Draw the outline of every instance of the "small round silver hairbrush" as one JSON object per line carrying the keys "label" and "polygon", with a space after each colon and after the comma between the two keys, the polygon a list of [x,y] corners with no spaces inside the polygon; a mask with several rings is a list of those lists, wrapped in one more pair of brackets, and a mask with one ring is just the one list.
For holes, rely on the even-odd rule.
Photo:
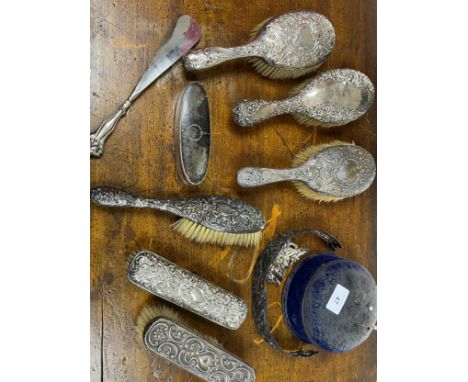
{"label": "small round silver hairbrush", "polygon": [[330,56],[335,44],[335,33],[332,25],[326,17],[313,11],[297,11],[287,13],[268,19],[252,30],[250,42],[244,45],[229,48],[215,47],[201,49],[188,53],[184,58],[184,64],[186,69],[191,71],[207,69],[227,61],[242,58],[250,58],[254,67],[261,75],[275,79],[296,78],[311,72],[318,68]]}
{"label": "small round silver hairbrush", "polygon": [[275,169],[248,167],[240,169],[237,174],[237,183],[243,187],[255,187],[283,181],[293,181],[300,193],[306,198],[318,201],[333,202],[358,195],[370,187],[376,175],[376,169],[375,162],[371,154],[361,147],[350,143],[336,141],[331,143],[312,146],[306,148],[297,154],[292,167],[288,169]]}
{"label": "small round silver hairbrush", "polygon": [[233,119],[239,126],[250,126],[264,121],[275,116],[291,113],[299,123],[309,126],[331,127],[344,125],[357,119],[364,115],[372,105],[374,97],[374,86],[368,77],[359,71],[348,69],[338,69],[321,73],[311,79],[307,80],[291,91],[291,96],[285,99],[273,101],[259,100],[243,100],[233,108]]}

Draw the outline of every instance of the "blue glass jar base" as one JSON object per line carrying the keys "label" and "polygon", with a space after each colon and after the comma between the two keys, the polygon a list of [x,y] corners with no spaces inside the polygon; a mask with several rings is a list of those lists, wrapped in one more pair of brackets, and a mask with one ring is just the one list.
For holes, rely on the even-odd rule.
{"label": "blue glass jar base", "polygon": [[303,317],[303,300],[311,275],[315,273],[320,267],[329,262],[340,259],[340,257],[330,253],[319,253],[304,260],[296,266],[289,276],[283,290],[282,301],[282,309],[285,322],[291,332],[305,343],[312,343],[307,334],[304,326]]}

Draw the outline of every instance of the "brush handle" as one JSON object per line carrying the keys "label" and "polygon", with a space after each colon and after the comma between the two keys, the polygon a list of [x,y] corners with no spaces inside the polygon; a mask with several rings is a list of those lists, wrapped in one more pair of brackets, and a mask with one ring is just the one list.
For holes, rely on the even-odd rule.
{"label": "brush handle", "polygon": [[247,167],[239,170],[237,174],[237,182],[240,186],[250,188],[278,182],[296,180],[297,176],[295,169],[275,169],[263,168]]}
{"label": "brush handle", "polygon": [[97,187],[91,189],[91,201],[98,205],[110,207],[120,207],[143,208],[150,208],[158,210],[167,211],[179,214],[179,211],[173,207],[170,201],[159,200],[141,197],[121,190],[107,187]]}
{"label": "brush handle", "polygon": [[257,123],[261,122],[278,115],[296,112],[299,106],[300,100],[298,96],[295,96],[290,98],[276,101],[254,100],[245,100],[238,103],[233,110],[233,118],[236,123],[241,126],[251,126]]}
{"label": "brush handle", "polygon": [[258,46],[255,40],[253,42],[240,46],[228,48],[218,47],[213,47],[195,50],[187,54],[183,59],[186,70],[191,71],[204,70],[215,66],[227,61],[259,55],[258,54]]}

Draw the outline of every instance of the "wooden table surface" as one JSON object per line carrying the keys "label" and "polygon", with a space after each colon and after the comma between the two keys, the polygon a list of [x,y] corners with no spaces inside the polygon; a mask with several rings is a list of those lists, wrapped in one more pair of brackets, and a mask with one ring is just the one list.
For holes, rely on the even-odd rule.
{"label": "wooden table surface", "polygon": [[[242,189],[236,185],[236,171],[242,166],[288,167],[294,154],[307,145],[338,139],[355,142],[376,155],[376,104],[363,118],[346,126],[329,130],[301,127],[290,116],[278,117],[254,128],[241,128],[232,122],[231,109],[234,103],[245,98],[279,98],[287,95],[289,89],[301,80],[274,81],[261,77],[245,62],[229,63],[202,73],[186,74],[180,61],[138,99],[107,142],[103,157],[91,160],[91,186],[113,186],[151,197],[166,198],[198,194],[221,194],[246,200],[262,210],[269,222],[259,249],[241,250],[193,243],[181,237],[170,228],[174,216],[151,211],[119,210],[91,207],[91,381],[158,381],[166,382],[197,381],[194,377],[159,360],[135,338],[134,321],[142,305],[156,298],[129,283],[126,276],[126,256],[137,249],[149,249],[179,264],[251,302],[249,268],[254,257],[275,234],[297,227],[311,227],[329,232],[345,244],[338,254],[362,263],[376,276],[376,182],[363,195],[334,204],[320,204],[303,199],[291,184],[284,183],[255,189]],[[248,41],[249,30],[266,18],[291,10],[312,9],[327,16],[336,30],[336,47],[320,71],[338,68],[352,68],[365,72],[376,85],[376,0],[340,0],[240,1],[198,0],[91,0],[91,130],[95,129],[130,93],[153,54],[165,40],[179,15],[190,14],[202,26],[202,38],[197,47],[238,45]],[[297,359],[279,354],[259,339],[250,310],[247,320],[238,331],[229,331],[178,309],[179,315],[197,330],[215,337],[228,350],[246,360],[256,371],[257,381],[294,382],[363,382],[376,380],[376,334],[355,350],[344,354],[321,353],[310,359]],[[212,153],[208,176],[200,187],[185,186],[178,180],[174,163],[173,134],[174,99],[190,80],[201,81],[210,99],[212,126]],[[294,349],[300,346],[281,322],[275,332],[285,346]],[[271,306],[271,320],[276,323],[281,314],[278,303]],[[279,302],[280,290],[273,287],[269,289],[271,302]],[[316,240],[306,244],[315,249],[323,249]]]}

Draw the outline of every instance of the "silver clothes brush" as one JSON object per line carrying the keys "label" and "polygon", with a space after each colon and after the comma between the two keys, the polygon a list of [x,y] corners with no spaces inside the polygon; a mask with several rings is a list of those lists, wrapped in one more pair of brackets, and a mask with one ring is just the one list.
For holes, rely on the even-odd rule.
{"label": "silver clothes brush", "polygon": [[139,287],[163,299],[219,325],[232,330],[238,329],[246,319],[248,309],[246,302],[237,296],[208,281],[197,275],[153,252],[142,250],[128,256],[128,265],[127,272],[129,280]]}
{"label": "silver clothes brush", "polygon": [[335,43],[335,33],[332,25],[326,17],[313,11],[299,11],[287,13],[268,19],[252,30],[250,43],[240,46],[228,48],[215,47],[202,49],[191,52],[184,57],[185,68],[190,71],[206,69],[220,64],[226,61],[243,58],[249,58],[257,72],[264,76],[277,79],[288,78],[296,78],[315,70],[326,60],[333,50]]}
{"label": "silver clothes brush", "polygon": [[131,94],[112,116],[106,119],[95,132],[91,134],[90,141],[90,155],[93,157],[99,157],[102,155],[104,143],[109,136],[115,129],[119,120],[125,115],[135,99],[161,75],[173,65],[199,41],[201,34],[200,28],[196,21],[189,16],[183,15],[178,19],[175,27],[169,40],[156,52],[151,61],[149,67],[143,75]]}
{"label": "silver clothes brush", "polygon": [[358,195],[371,186],[376,174],[375,162],[371,154],[361,147],[350,143],[335,141],[335,142],[308,147],[298,153],[293,163],[293,167],[289,169],[247,168],[240,169],[237,174],[237,183],[243,187],[255,187],[272,183],[286,181],[293,181],[300,193],[306,198],[318,201],[333,202]]}
{"label": "silver clothes brush", "polygon": [[173,228],[185,237],[198,242],[223,245],[254,246],[259,243],[265,223],[262,213],[256,208],[246,202],[223,196],[196,196],[171,200],[159,200],[141,197],[129,193],[121,190],[105,187],[91,188],[91,201],[97,205],[115,207],[150,208],[171,213],[182,218],[173,224]]}
{"label": "silver clothes brush", "polygon": [[139,341],[142,341],[146,348],[175,367],[180,368],[204,381],[211,382],[255,382],[255,372],[253,368],[237,356],[227,351],[213,338],[207,336],[193,329],[178,316],[176,312],[169,308],[157,305],[147,304],[142,309],[136,320],[136,332]]}
{"label": "silver clothes brush", "polygon": [[311,79],[307,80],[291,91],[290,97],[282,100],[273,101],[259,100],[245,100],[239,103],[234,107],[233,114],[234,121],[241,126],[251,126],[276,116],[291,113],[296,118],[298,122],[307,126],[314,126],[331,127],[344,125],[361,117],[367,112],[373,103],[374,95],[374,87],[369,78],[361,72],[350,69],[338,69],[321,73]]}

